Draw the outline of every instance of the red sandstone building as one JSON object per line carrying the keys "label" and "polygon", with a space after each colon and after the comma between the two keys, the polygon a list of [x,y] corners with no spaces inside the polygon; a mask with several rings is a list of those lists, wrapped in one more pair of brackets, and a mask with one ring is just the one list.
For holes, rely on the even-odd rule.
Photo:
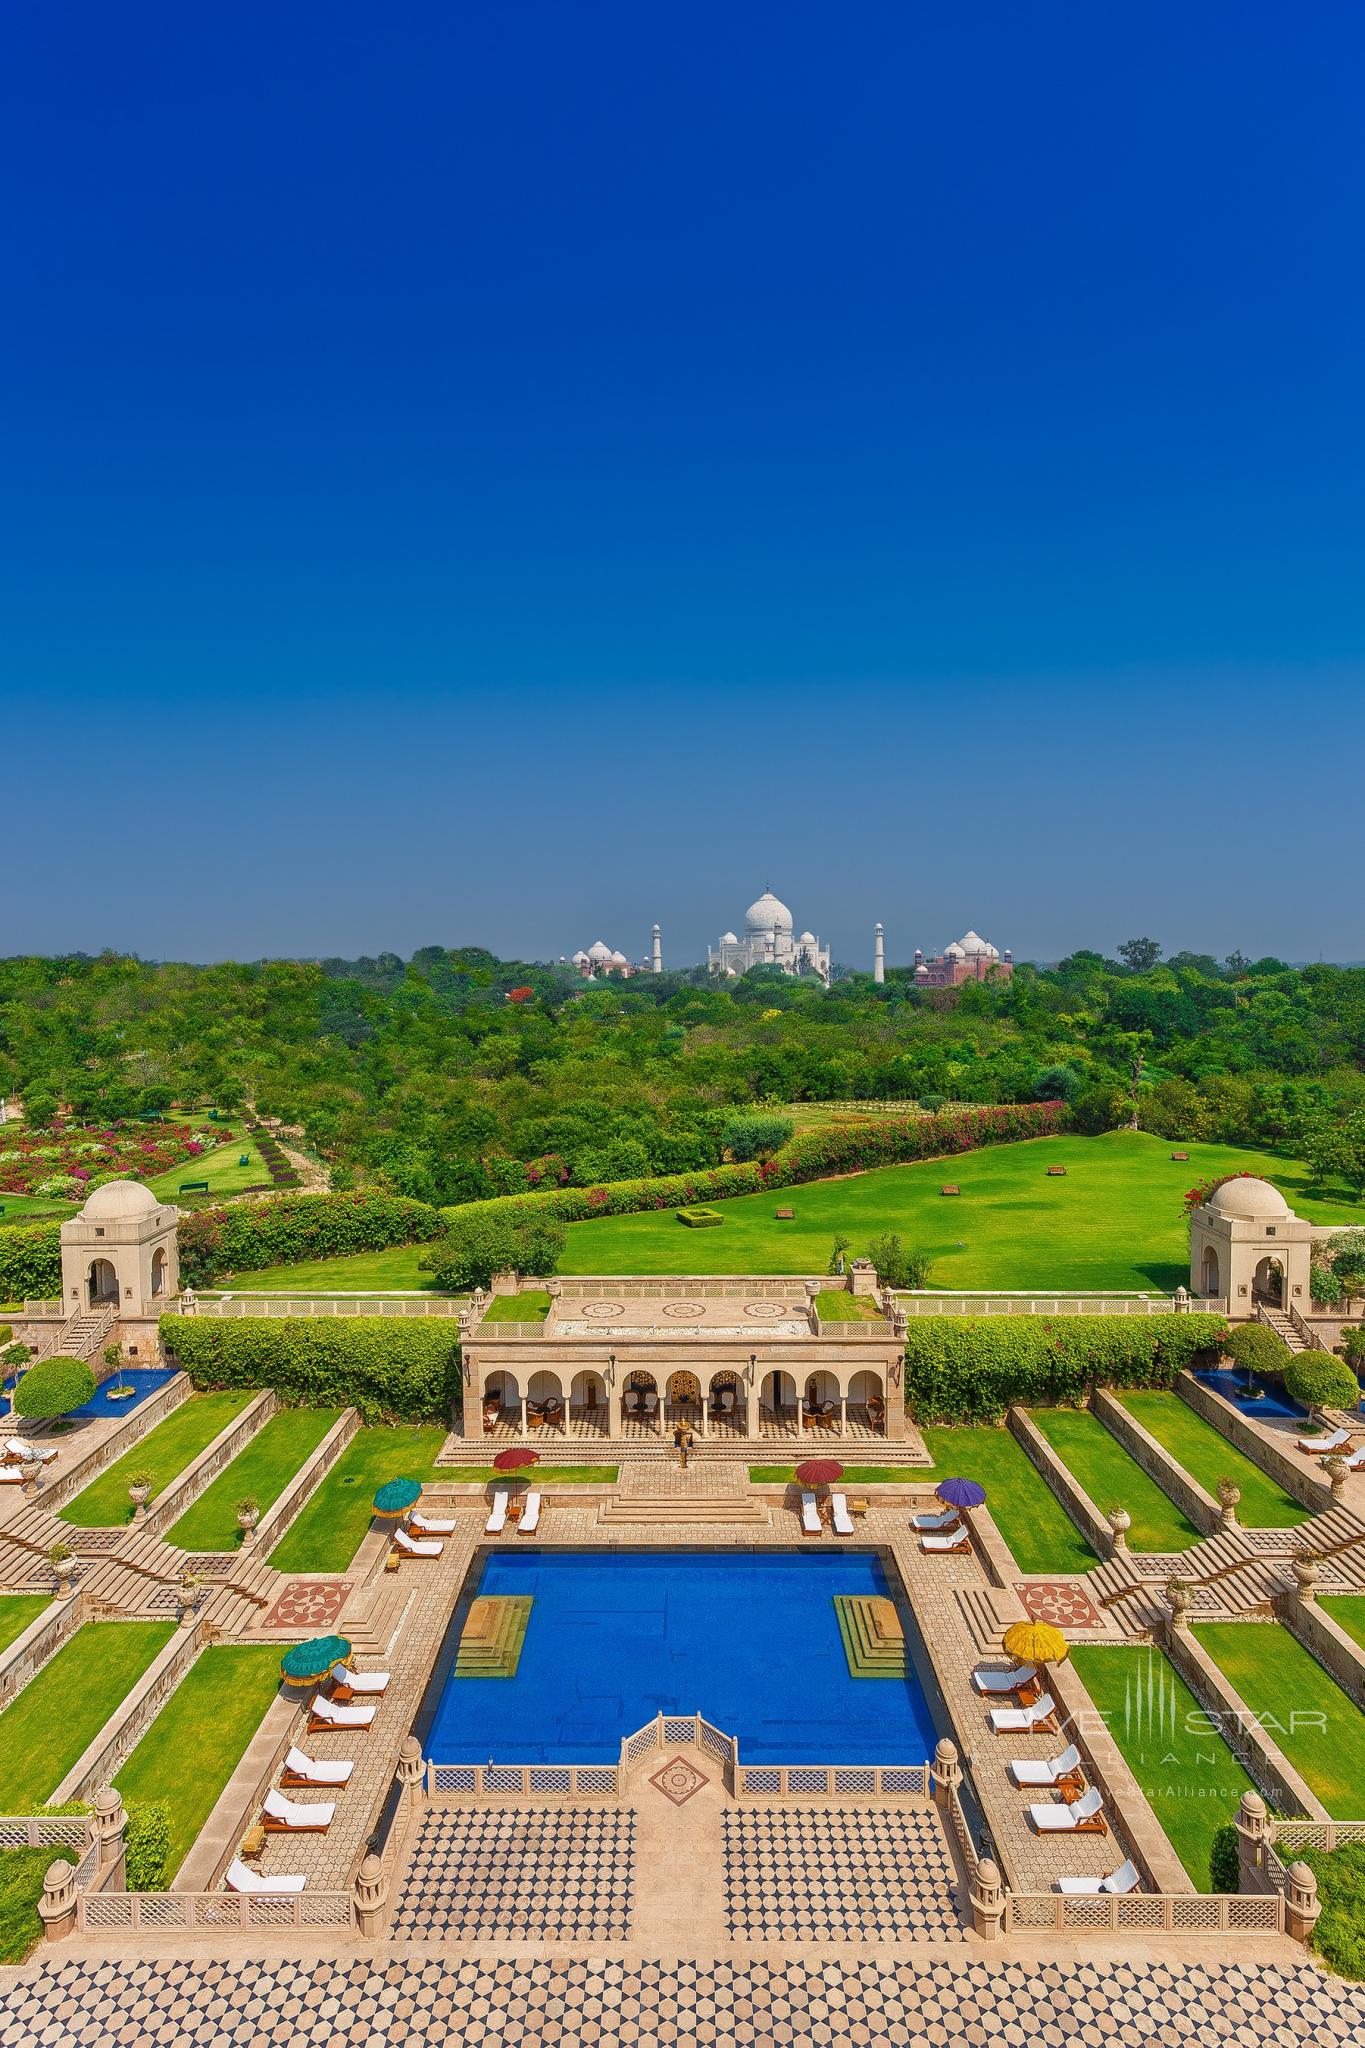
{"label": "red sandstone building", "polygon": [[926,960],[919,948],[914,953],[914,977],[917,985],[933,987],[953,987],[972,980],[983,980],[989,975],[1005,978],[1012,976],[1012,953],[1008,949],[1002,954],[972,930],[961,939],[947,946],[942,955]]}

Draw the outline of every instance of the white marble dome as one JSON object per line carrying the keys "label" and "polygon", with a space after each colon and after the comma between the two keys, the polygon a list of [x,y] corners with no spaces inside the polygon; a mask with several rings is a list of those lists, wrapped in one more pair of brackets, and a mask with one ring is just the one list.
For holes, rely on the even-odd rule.
{"label": "white marble dome", "polygon": [[1218,1214],[1240,1220],[1282,1219],[1291,1213],[1283,1196],[1270,1182],[1255,1176],[1238,1175],[1220,1185],[1210,1198],[1207,1206]]}
{"label": "white marble dome", "polygon": [[94,1191],[84,1205],[81,1214],[84,1219],[103,1220],[126,1220],[153,1213],[162,1206],[146,1185],[129,1180],[115,1180],[107,1183]]}
{"label": "white marble dome", "polygon": [[745,915],[746,931],[755,934],[764,934],[773,931],[790,934],[793,925],[792,912],[770,891],[766,890],[748,909]]}
{"label": "white marble dome", "polygon": [[985,941],[974,931],[969,930],[960,942],[958,949],[964,957],[998,957],[996,948]]}
{"label": "white marble dome", "polygon": [[588,958],[592,961],[598,963],[610,962],[612,955],[611,950],[600,938],[588,950]]}

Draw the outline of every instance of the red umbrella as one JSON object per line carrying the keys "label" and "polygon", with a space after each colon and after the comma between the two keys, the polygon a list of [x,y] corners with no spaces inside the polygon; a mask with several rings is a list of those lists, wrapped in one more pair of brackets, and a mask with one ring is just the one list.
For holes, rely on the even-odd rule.
{"label": "red umbrella", "polygon": [[492,1461],[493,1470],[502,1473],[515,1474],[524,1469],[535,1466],[539,1461],[539,1453],[528,1446],[516,1446],[504,1450],[495,1455]]}
{"label": "red umbrella", "polygon": [[804,1486],[815,1487],[828,1485],[843,1477],[843,1464],[831,1459],[808,1459],[797,1465],[795,1472],[796,1479]]}

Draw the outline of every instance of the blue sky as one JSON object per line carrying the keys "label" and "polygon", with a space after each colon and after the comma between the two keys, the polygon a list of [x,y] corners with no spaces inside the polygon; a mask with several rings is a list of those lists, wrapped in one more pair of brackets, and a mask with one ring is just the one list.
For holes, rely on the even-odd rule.
{"label": "blue sky", "polygon": [[[637,955],[658,916],[670,960],[694,959],[767,881],[847,960],[864,960],[879,916],[895,961],[975,927],[1027,958],[1149,931],[1170,946],[1365,958],[1355,867],[1364,697],[1360,10],[1280,7],[565,6],[50,4],[9,15],[0,70],[6,313],[0,332],[0,696],[9,824],[0,951],[128,946],[152,957],[343,953],[469,942],[546,958],[601,936]],[[105,834],[138,850],[127,868],[103,860]]]}

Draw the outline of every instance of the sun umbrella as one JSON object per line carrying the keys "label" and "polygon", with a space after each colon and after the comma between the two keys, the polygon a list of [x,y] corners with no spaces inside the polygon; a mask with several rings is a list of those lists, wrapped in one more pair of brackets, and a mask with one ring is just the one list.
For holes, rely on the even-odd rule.
{"label": "sun umbrella", "polygon": [[494,1471],[514,1475],[539,1463],[539,1453],[530,1447],[522,1446],[514,1446],[497,1453],[492,1462]]}
{"label": "sun umbrella", "polygon": [[288,1684],[306,1686],[317,1682],[327,1675],[335,1664],[346,1661],[351,1651],[351,1641],[338,1635],[332,1635],[296,1644],[286,1652],[281,1661],[281,1675]]}
{"label": "sun umbrella", "polygon": [[1031,1619],[1014,1622],[1003,1634],[1003,1647],[1022,1664],[1042,1664],[1064,1661],[1069,1654],[1067,1642],[1059,1629],[1048,1623]]}
{"label": "sun umbrella", "polygon": [[803,1486],[811,1487],[827,1486],[843,1477],[843,1467],[837,1460],[816,1458],[803,1461],[795,1468],[795,1477]]}
{"label": "sun umbrella", "polygon": [[373,1501],[373,1512],[376,1517],[383,1518],[399,1519],[420,1500],[422,1488],[420,1482],[403,1478],[396,1478],[385,1483],[378,1488]]}
{"label": "sun umbrella", "polygon": [[936,1496],[946,1504],[961,1508],[975,1507],[984,1504],[986,1497],[985,1489],[975,1481],[962,1477],[950,1477],[940,1482],[936,1489]]}

